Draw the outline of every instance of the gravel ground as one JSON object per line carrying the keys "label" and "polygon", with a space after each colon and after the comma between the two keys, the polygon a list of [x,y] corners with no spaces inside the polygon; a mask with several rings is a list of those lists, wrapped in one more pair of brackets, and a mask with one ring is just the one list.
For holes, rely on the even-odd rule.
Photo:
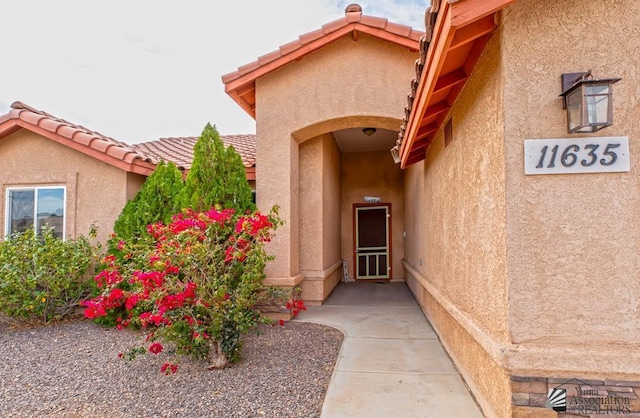
{"label": "gravel ground", "polygon": [[118,353],[144,340],[144,333],[128,330],[105,329],[84,319],[60,324],[16,331],[0,327],[0,417],[279,417],[318,417],[343,339],[341,331],[321,325],[288,321],[284,327],[261,325],[259,335],[247,335],[241,362],[223,370],[205,370],[206,363],[183,361],[175,375],[160,374],[159,367],[166,362],[171,362],[173,358],[164,352],[156,356],[149,354],[127,361],[118,358]]}

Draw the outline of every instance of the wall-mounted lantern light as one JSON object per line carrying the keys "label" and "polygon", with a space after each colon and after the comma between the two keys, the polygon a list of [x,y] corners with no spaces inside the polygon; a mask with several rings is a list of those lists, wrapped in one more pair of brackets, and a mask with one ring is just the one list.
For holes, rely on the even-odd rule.
{"label": "wall-mounted lantern light", "polygon": [[398,138],[394,147],[390,149],[390,150],[394,163],[397,164],[401,162],[400,153],[401,140],[399,139]]}
{"label": "wall-mounted lantern light", "polygon": [[581,133],[594,132],[611,125],[613,120],[612,101],[612,85],[622,78],[592,79],[591,71],[561,74],[562,88],[563,106],[567,111],[568,133]]}

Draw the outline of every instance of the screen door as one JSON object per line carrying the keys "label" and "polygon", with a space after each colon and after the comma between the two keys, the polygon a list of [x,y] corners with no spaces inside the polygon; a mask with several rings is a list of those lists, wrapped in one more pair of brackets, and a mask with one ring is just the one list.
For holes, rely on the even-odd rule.
{"label": "screen door", "polygon": [[356,279],[390,279],[390,256],[389,239],[390,209],[389,205],[377,205],[375,206],[354,206],[355,234],[354,240],[355,246],[355,273]]}

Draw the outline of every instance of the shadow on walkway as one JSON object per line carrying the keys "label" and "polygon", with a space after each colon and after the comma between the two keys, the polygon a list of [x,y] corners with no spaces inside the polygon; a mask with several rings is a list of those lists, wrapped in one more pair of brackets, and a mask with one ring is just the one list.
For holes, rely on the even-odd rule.
{"label": "shadow on walkway", "polygon": [[311,306],[299,315],[297,320],[325,324],[342,330],[345,337],[324,402],[322,413],[322,418],[347,417],[366,417],[483,418],[480,410],[405,283],[340,282],[323,306]]}

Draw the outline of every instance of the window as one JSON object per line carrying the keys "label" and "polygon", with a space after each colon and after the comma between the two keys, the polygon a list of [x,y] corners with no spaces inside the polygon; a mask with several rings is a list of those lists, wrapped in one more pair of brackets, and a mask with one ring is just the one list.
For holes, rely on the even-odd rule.
{"label": "window", "polygon": [[15,233],[23,232],[30,228],[34,228],[37,232],[44,226],[49,226],[54,228],[54,235],[62,240],[64,236],[65,214],[65,187],[57,187],[8,188],[7,193],[5,234],[8,235]]}

